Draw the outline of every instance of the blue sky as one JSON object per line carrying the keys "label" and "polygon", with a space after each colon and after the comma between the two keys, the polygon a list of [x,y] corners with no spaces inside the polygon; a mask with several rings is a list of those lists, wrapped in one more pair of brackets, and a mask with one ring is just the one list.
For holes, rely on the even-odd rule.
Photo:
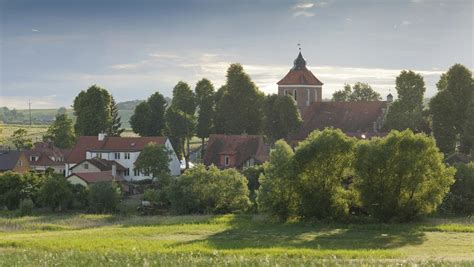
{"label": "blue sky", "polygon": [[298,52],[297,43],[302,43],[302,52],[314,74],[324,82],[323,97],[330,98],[331,94],[345,83],[367,82],[383,95],[394,91],[395,76],[403,69],[411,69],[423,74],[427,87],[426,96],[432,96],[436,90],[435,86],[440,74],[457,62],[473,68],[473,1],[463,0],[352,1],[348,0],[266,1],[183,1],[128,1],[120,0],[100,1],[0,0],[1,27],[0,42],[1,75],[0,106],[26,108],[29,98],[34,108],[69,106],[78,93],[93,84],[105,87],[120,101],[146,98],[156,90],[169,97],[173,87],[180,80],[186,81],[193,87],[200,78],[207,77],[218,87],[224,83],[226,70],[230,63],[240,62],[261,90],[267,93],[276,93],[276,82],[286,74]]}

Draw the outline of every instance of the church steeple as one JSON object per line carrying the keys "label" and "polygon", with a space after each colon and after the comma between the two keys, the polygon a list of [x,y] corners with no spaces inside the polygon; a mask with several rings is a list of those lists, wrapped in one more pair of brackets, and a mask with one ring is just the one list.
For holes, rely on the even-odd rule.
{"label": "church steeple", "polygon": [[300,51],[297,57],[294,61],[294,65],[293,70],[302,70],[306,69],[306,62],[301,53],[301,51]]}

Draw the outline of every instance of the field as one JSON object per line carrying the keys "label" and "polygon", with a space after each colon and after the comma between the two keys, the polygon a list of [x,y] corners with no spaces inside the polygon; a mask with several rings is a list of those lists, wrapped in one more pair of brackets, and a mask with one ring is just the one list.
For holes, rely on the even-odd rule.
{"label": "field", "polygon": [[28,131],[27,137],[31,138],[33,142],[38,142],[42,140],[42,137],[46,132],[48,128],[48,125],[28,125],[6,124],[2,124],[2,133],[1,133],[6,146],[11,146],[9,147],[13,148],[11,137],[13,134],[13,132],[21,128],[22,128]]}
{"label": "field", "polygon": [[75,266],[105,265],[110,266],[148,265],[171,266],[202,266],[217,265],[240,266],[245,265],[262,266],[368,265],[412,265],[417,264],[434,266],[449,265],[468,266],[474,264],[474,222],[472,218],[456,219],[428,219],[422,222],[411,224],[351,224],[347,225],[330,223],[277,223],[257,215],[187,216],[124,217],[109,215],[66,214],[23,217],[0,217],[0,266],[36,266],[40,265]]}

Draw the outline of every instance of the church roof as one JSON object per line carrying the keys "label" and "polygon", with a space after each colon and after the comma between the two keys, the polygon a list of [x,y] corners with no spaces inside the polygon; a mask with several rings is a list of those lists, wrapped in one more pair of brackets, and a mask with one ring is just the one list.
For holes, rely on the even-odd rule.
{"label": "church roof", "polygon": [[345,133],[350,136],[360,137],[362,134],[369,138],[373,136],[384,135],[384,133],[374,131],[374,124],[383,116],[387,106],[387,101],[357,101],[355,102],[315,102],[309,107],[305,111],[302,116],[303,122],[302,126],[297,134],[291,139],[296,140],[304,140],[313,130],[322,130],[327,127],[339,128]]}
{"label": "church roof", "polygon": [[287,75],[276,84],[280,85],[324,85],[321,81],[315,77],[311,71],[306,68],[306,62],[300,51],[298,57],[294,60],[294,64],[293,68],[289,71]]}

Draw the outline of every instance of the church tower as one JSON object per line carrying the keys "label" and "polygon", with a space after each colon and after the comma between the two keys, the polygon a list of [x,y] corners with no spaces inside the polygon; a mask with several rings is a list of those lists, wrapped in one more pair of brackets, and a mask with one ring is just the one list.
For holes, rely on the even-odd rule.
{"label": "church tower", "polygon": [[291,95],[296,101],[300,114],[303,114],[304,110],[314,102],[322,102],[322,82],[314,76],[312,72],[306,68],[306,62],[300,51],[297,57],[294,61],[294,66],[283,79],[278,82],[278,95]]}

